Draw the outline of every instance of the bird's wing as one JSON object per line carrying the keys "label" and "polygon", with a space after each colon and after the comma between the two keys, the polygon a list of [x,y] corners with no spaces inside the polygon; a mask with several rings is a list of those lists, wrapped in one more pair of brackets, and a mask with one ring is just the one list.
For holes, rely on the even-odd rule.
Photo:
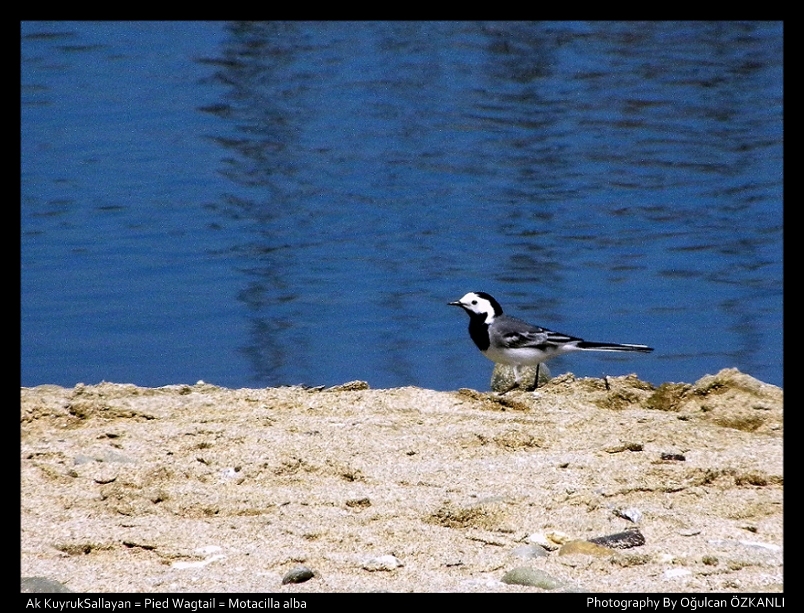
{"label": "bird's wing", "polygon": [[511,349],[532,347],[542,349],[546,347],[560,347],[574,341],[580,341],[581,339],[529,324],[514,318],[508,317],[504,320],[497,320],[498,327],[496,331],[501,345]]}

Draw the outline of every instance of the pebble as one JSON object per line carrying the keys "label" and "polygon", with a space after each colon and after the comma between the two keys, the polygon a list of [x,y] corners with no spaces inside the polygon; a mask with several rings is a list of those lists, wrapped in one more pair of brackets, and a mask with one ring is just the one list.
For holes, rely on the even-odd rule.
{"label": "pebble", "polygon": [[516,557],[525,558],[533,558],[548,557],[548,552],[544,547],[538,544],[531,544],[518,547],[511,551],[511,554]]}
{"label": "pebble", "polygon": [[556,530],[552,530],[545,533],[546,538],[551,542],[561,545],[571,540],[572,540],[569,535],[563,532]]}
{"label": "pebble", "polygon": [[[515,379],[512,366],[504,364],[497,364],[493,371],[490,384],[491,389],[495,392],[503,392],[511,390]],[[520,383],[519,387],[513,389],[528,390],[533,390],[536,373],[536,367],[524,366],[520,368]],[[543,385],[549,381],[551,377],[549,370],[545,364],[541,364],[539,371],[539,386]]]}
{"label": "pebble", "polygon": [[70,593],[72,591],[59,582],[45,577],[21,577],[21,593]]}
{"label": "pebble", "polygon": [[563,545],[557,554],[562,555],[583,554],[597,556],[607,556],[615,554],[613,550],[605,546],[588,541],[580,540],[573,540]]}
{"label": "pebble", "polygon": [[635,508],[628,508],[626,509],[614,509],[613,512],[615,515],[621,518],[626,519],[634,523],[639,523],[642,518],[642,512]]}
{"label": "pebble", "polygon": [[559,548],[560,544],[547,538],[546,534],[540,533],[533,533],[526,538],[526,542],[536,545],[538,545],[545,549],[549,551],[555,550]]}
{"label": "pebble", "polygon": [[404,565],[399,559],[392,555],[385,555],[373,558],[366,561],[362,566],[363,569],[374,572],[375,571],[390,571],[402,566]]}
{"label": "pebble", "polygon": [[622,532],[595,538],[588,539],[589,542],[613,548],[624,549],[645,545],[645,538],[638,529],[630,529]]}
{"label": "pebble", "polygon": [[302,583],[312,579],[315,575],[312,570],[305,566],[297,566],[285,574],[282,580],[282,584],[297,583]]}
{"label": "pebble", "polygon": [[336,392],[359,391],[371,389],[370,388],[369,384],[364,381],[356,380],[327,388],[326,389],[327,392]]}
{"label": "pebble", "polygon": [[537,587],[547,590],[551,590],[564,587],[563,582],[543,571],[529,567],[517,567],[505,573],[502,579],[502,583]]}

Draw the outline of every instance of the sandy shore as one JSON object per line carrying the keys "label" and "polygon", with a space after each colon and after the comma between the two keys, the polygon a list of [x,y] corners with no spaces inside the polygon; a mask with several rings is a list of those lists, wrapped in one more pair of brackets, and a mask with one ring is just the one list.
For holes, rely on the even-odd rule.
{"label": "sandy shore", "polygon": [[[21,389],[21,576],[49,578],[76,592],[323,592],[356,591],[538,592],[546,589],[600,592],[779,592],[783,590],[783,391],[734,370],[725,370],[691,384],[666,384],[657,389],[633,376],[601,380],[558,376],[535,394],[515,391],[502,397],[470,390],[439,392],[416,388],[374,390],[359,381],[323,391],[298,388],[226,389],[202,383],[153,389],[109,383],[71,388],[44,386]],[[630,530],[638,530],[645,544],[623,548],[590,545],[586,540]],[[312,570],[313,577],[301,583],[281,583],[298,566]],[[515,569],[537,586],[504,583]]]}

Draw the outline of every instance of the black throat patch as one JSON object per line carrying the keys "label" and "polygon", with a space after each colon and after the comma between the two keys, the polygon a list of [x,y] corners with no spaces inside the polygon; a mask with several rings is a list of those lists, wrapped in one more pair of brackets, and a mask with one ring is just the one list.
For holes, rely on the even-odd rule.
{"label": "black throat patch", "polygon": [[471,338],[476,345],[480,350],[485,352],[490,346],[490,342],[488,330],[490,325],[484,322],[486,318],[485,314],[470,314],[470,321],[468,329]]}

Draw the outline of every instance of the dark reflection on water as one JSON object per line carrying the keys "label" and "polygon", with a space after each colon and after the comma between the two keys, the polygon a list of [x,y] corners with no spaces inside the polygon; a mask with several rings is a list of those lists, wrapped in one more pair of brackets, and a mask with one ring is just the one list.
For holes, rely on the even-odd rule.
{"label": "dark reflection on water", "polygon": [[[203,301],[188,300],[175,315],[186,322],[211,309],[202,326],[186,331],[191,354],[186,372],[154,369],[166,376],[209,379],[225,385],[332,384],[359,377],[376,386],[486,387],[491,367],[471,346],[461,315],[444,306],[470,289],[490,291],[515,315],[592,340],[647,343],[658,349],[649,357],[577,356],[556,363],[555,369],[586,375],[636,373],[654,383],[695,378],[734,365],[766,381],[781,384],[781,138],[781,24],[772,23],[524,23],[348,23],[270,22],[195,25],[218,42],[202,46],[178,25],[163,57],[112,30],[98,34],[89,23],[23,35],[23,383],[68,382],[26,368],[26,335],[39,331],[35,299],[47,282],[33,255],[76,229],[89,201],[107,229],[132,241],[127,253],[143,252],[142,261],[120,266],[132,281],[148,267],[149,255],[167,249],[179,266],[159,270],[159,283],[179,285],[185,257],[205,289]],[[35,76],[57,93],[60,78],[76,74],[74,55],[92,57],[102,75],[81,73],[88,87],[100,89],[174,140],[179,149],[144,139],[132,163],[103,171],[116,199],[80,184],[44,199],[33,179],[70,186],[85,170],[53,175],[38,154],[26,156],[26,110],[43,97]],[[112,77],[145,62],[155,75],[184,74],[166,69],[189,61],[198,77],[180,84],[162,75],[148,86],[180,94],[175,125],[148,99],[123,102]],[[143,318],[127,342],[165,342],[159,326]],[[131,381],[152,385],[176,382],[131,367]],[[104,165],[105,147],[93,150],[77,141],[87,163]],[[35,117],[67,130],[74,116],[40,113]],[[93,314],[104,297],[85,300],[80,291],[67,297]],[[80,252],[85,242],[80,235],[68,269],[81,275]],[[109,108],[99,103],[85,110],[102,126]],[[127,194],[143,192],[142,184],[155,194],[134,206]],[[60,216],[69,229],[41,223],[41,215]],[[63,69],[33,67],[42,61],[65,62]],[[149,300],[122,289],[122,302]],[[120,318],[113,307],[106,316],[111,329]],[[192,129],[184,133],[181,117],[191,117]],[[164,359],[180,364],[168,349]]]}

